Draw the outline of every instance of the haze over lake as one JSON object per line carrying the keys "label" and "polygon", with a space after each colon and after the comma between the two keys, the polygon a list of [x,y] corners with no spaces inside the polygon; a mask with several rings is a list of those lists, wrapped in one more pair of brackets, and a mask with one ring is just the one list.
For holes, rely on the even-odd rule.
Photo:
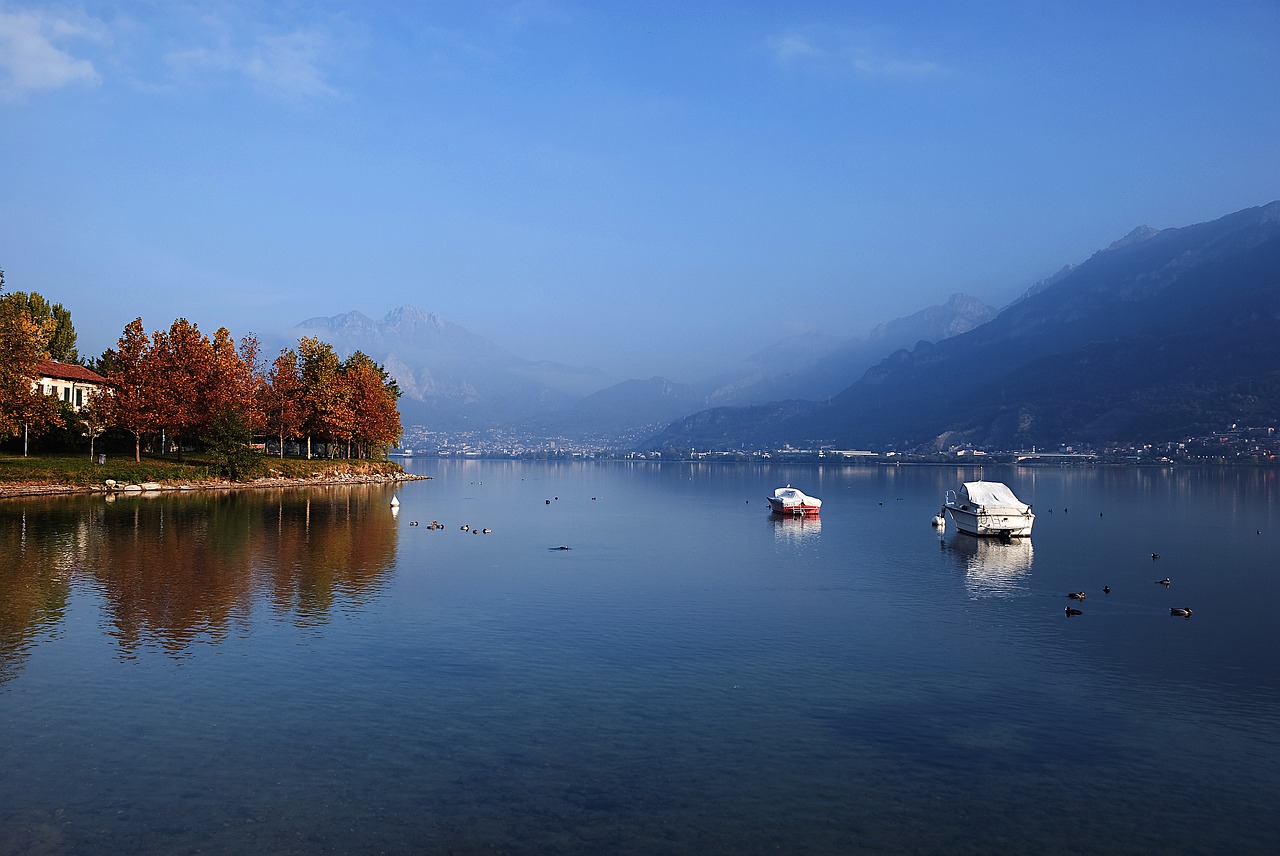
{"label": "haze over lake", "polygon": [[[1274,469],[1076,469],[499,462],[421,459],[410,464],[433,479],[399,486],[0,502],[0,853],[847,853],[854,852],[1269,853],[1280,848],[1270,804],[1280,788],[1280,667],[1275,664],[1280,524]],[[1038,512],[1033,539],[1007,545],[930,528],[946,489],[978,477],[1005,481]],[[771,519],[764,496],[786,482],[824,499],[820,521]],[[1170,616],[1172,606],[1192,606],[1191,619]]]}

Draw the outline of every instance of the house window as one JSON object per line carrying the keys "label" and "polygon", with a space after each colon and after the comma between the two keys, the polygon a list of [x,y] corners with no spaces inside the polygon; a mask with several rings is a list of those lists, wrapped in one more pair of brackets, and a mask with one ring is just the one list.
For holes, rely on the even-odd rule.
{"label": "house window", "polygon": [[63,400],[69,404],[71,400],[71,387],[65,387],[63,390]]}
{"label": "house window", "polygon": [[75,405],[76,409],[82,408],[83,404],[83,388],[76,388],[75,393]]}

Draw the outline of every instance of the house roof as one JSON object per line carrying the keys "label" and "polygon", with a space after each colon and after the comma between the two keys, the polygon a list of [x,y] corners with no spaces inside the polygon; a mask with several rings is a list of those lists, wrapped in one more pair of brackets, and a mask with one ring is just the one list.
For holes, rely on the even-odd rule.
{"label": "house roof", "polygon": [[48,359],[40,360],[36,369],[40,376],[56,379],[102,384],[106,384],[106,379],[96,372],[78,364],[67,364]]}

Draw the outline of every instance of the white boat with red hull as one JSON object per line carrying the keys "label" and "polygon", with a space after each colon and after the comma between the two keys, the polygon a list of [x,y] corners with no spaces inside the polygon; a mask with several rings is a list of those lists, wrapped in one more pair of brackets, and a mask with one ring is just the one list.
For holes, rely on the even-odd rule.
{"label": "white boat with red hull", "polygon": [[788,484],[784,487],[776,488],[772,496],[767,497],[773,513],[780,515],[792,517],[817,517],[820,513],[822,501],[817,498],[809,496]]}

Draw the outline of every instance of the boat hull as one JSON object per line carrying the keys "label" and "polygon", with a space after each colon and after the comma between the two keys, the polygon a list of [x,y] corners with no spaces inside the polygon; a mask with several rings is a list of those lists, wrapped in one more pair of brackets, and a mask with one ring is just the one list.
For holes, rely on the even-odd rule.
{"label": "boat hull", "polygon": [[1025,514],[992,514],[967,510],[949,504],[943,507],[960,532],[979,537],[998,537],[1005,538],[1030,537],[1035,515],[1029,512]]}
{"label": "boat hull", "polygon": [[820,506],[809,505],[801,503],[799,504],[786,504],[778,500],[771,498],[767,498],[770,504],[771,510],[774,514],[790,517],[817,517],[820,513]]}

